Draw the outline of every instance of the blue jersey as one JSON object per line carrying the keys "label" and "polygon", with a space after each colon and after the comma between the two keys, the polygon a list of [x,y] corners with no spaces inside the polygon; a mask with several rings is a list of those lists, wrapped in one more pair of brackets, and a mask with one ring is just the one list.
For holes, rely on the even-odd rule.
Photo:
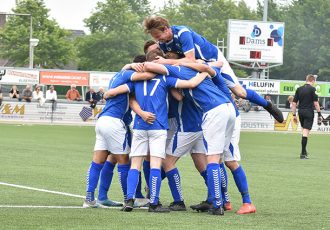
{"label": "blue jersey", "polygon": [[133,128],[141,130],[168,130],[168,115],[167,104],[166,102],[168,89],[171,87],[175,87],[178,79],[170,77],[167,78],[163,75],[157,75],[155,78],[147,81],[139,81],[134,83],[135,95],[136,99],[140,106],[142,110],[154,113],[156,117],[156,119],[153,124],[149,124],[144,121],[139,115],[136,115]]}
{"label": "blue jersey", "polygon": [[223,77],[222,77],[220,68],[214,67],[211,68],[216,72],[216,75],[214,76],[212,76],[212,80],[215,85],[224,93],[231,102],[233,105],[235,109],[236,117],[239,116],[239,112],[233,99],[231,96],[231,93],[228,87],[225,82]]}
{"label": "blue jersey", "polygon": [[[106,116],[110,116],[116,118],[123,119],[125,114],[129,109],[129,93],[124,93],[126,94],[121,94],[107,100],[106,104],[101,113],[98,117]],[[109,84],[109,89],[115,88],[121,85],[126,84],[130,91],[132,88],[132,83],[130,82],[131,78],[135,72],[136,71],[128,70],[118,72],[110,81]],[[124,120],[128,121],[127,119]]]}
{"label": "blue jersey", "polygon": [[169,118],[174,118],[176,117],[178,102],[172,95],[170,92],[168,95],[168,118],[171,119]]}
{"label": "blue jersey", "polygon": [[176,118],[178,126],[178,131],[181,132],[197,132],[202,131],[202,130],[201,126],[202,122],[203,111],[199,108],[197,107],[193,101],[186,97],[185,98],[184,96],[182,101],[178,102],[177,107],[176,114]]}
{"label": "blue jersey", "polygon": [[[211,79],[207,78],[201,82],[197,87],[192,89],[184,90],[185,96],[189,98],[194,101],[197,106],[205,113],[210,110],[222,104],[230,102],[226,95],[215,86]],[[178,66],[164,65],[167,69],[168,75],[179,78],[184,80],[188,80],[196,76],[198,72],[187,67],[182,66]]]}
{"label": "blue jersey", "polygon": [[196,59],[202,59],[206,61],[213,61],[218,60],[218,52],[219,52],[218,48],[207,40],[202,36],[195,32],[191,28],[184,26],[171,26],[172,31],[173,35],[173,39],[169,42],[165,43],[159,42],[160,47],[165,53],[170,51],[178,53],[183,55],[189,51],[194,50]]}

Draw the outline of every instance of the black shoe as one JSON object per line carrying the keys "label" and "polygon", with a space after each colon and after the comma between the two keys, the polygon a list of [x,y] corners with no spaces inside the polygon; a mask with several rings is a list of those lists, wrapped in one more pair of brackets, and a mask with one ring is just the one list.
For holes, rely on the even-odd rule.
{"label": "black shoe", "polygon": [[186,207],[184,201],[181,201],[177,202],[173,202],[170,204],[168,208],[172,211],[186,211]]}
{"label": "black shoe", "polygon": [[123,208],[122,207],[121,211],[129,212],[133,210],[134,203],[134,199],[130,199],[126,201],[125,202]]}
{"label": "black shoe", "polygon": [[280,123],[282,123],[284,120],[282,112],[274,105],[270,102],[268,100],[267,105],[267,106],[263,108],[266,110]]}
{"label": "black shoe", "polygon": [[199,204],[195,205],[191,205],[190,208],[199,212],[199,211],[204,212],[205,212],[212,208],[212,204],[206,201],[203,201]]}
{"label": "black shoe", "polygon": [[212,208],[208,210],[208,214],[213,215],[224,215],[224,209],[222,207],[216,208],[212,207]]}
{"label": "black shoe", "polygon": [[309,159],[308,155],[306,154],[308,153],[303,153],[300,155],[300,159]]}
{"label": "black shoe", "polygon": [[168,208],[164,208],[161,203],[156,204],[158,205],[154,205],[150,204],[149,207],[148,212],[164,213],[170,212],[170,209]]}

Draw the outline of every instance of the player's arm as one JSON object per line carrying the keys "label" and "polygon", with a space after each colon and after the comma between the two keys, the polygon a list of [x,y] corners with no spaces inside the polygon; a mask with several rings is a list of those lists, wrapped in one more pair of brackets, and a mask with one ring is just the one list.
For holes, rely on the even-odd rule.
{"label": "player's arm", "polygon": [[137,72],[132,75],[130,80],[133,81],[140,81],[153,79],[156,75],[155,73],[147,72]]}
{"label": "player's arm", "polygon": [[317,121],[318,125],[322,125],[321,124],[324,119],[321,113],[321,110],[319,102],[318,96],[315,91],[315,90],[314,88],[313,95],[314,93],[313,98],[313,103],[316,110],[318,114],[318,119]]}
{"label": "player's arm", "polygon": [[216,75],[216,71],[212,68],[209,66],[205,64],[197,63],[191,63],[193,62],[188,63],[182,62],[184,63],[180,63],[180,65],[185,66],[189,68],[193,69],[199,72],[207,72],[210,76],[214,76]]}
{"label": "player's arm", "polygon": [[152,62],[145,62],[144,67],[144,71],[148,72],[152,72],[154,73],[166,75],[168,72],[167,73],[167,69],[164,65]]}
{"label": "player's arm", "polygon": [[144,63],[129,63],[131,64],[127,64],[121,69],[123,70],[127,70],[132,69],[138,72],[143,72],[143,67]]}
{"label": "player's arm", "polygon": [[194,51],[190,51],[193,52],[193,58],[190,58],[191,55],[189,55],[189,59],[187,56],[183,58],[179,59],[166,59],[162,57],[157,57],[157,59],[152,62],[160,64],[178,65],[181,63],[190,62],[196,62],[196,60],[194,56]]}
{"label": "player's arm", "polygon": [[204,73],[199,73],[194,77],[188,80],[181,80],[179,78],[176,84],[176,88],[194,88],[198,86],[209,74],[206,72],[202,72]]}
{"label": "player's arm", "polygon": [[130,94],[129,103],[131,109],[142,118],[145,122],[149,124],[153,124],[154,121],[156,117],[155,116],[153,113],[142,110],[140,106],[136,100],[135,96],[132,94]]}
{"label": "player's arm", "polygon": [[171,95],[178,101],[182,101],[183,100],[183,96],[181,92],[177,89],[175,88],[171,88],[170,91]]}
{"label": "player's arm", "polygon": [[121,85],[115,88],[109,89],[106,93],[105,91],[104,98],[105,100],[110,99],[108,98],[114,97],[120,94],[126,93],[130,91],[128,85],[126,84],[122,84],[124,85]]}
{"label": "player's arm", "polygon": [[293,115],[293,120],[296,124],[298,122],[296,112],[297,105],[298,99],[298,88],[295,93],[295,95],[292,103],[291,108]]}

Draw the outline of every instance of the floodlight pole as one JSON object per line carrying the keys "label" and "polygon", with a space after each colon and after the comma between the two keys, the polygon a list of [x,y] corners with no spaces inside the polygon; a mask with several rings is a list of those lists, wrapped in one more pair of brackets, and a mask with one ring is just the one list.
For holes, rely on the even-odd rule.
{"label": "floodlight pole", "polygon": [[268,16],[268,0],[264,0],[264,4],[263,15],[263,21],[265,21],[266,23]]}

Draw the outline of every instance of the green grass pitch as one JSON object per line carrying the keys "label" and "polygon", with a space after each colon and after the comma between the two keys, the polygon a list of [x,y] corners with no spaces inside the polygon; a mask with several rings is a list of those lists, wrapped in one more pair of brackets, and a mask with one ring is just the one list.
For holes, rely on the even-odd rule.
{"label": "green grass pitch", "polygon": [[[300,134],[242,132],[240,145],[242,156],[241,164],[246,171],[252,200],[257,209],[257,213],[249,215],[235,215],[241,204],[241,199],[233,180],[231,173],[228,171],[230,193],[234,211],[229,212],[222,216],[211,216],[205,213],[198,213],[190,210],[186,212],[172,212],[168,214],[161,214],[149,213],[145,210],[134,210],[130,213],[124,213],[116,209],[70,209],[22,208],[4,207],[5,205],[12,206],[24,205],[39,206],[81,206],[84,199],[0,185],[0,229],[330,229],[330,149],[330,136],[312,134],[307,142],[311,160],[299,160],[300,144]],[[0,182],[15,184],[19,185],[80,195],[84,195],[86,172],[91,160],[95,136],[93,127],[9,125],[0,124]],[[187,206],[203,200],[206,195],[206,189],[201,177],[194,168],[191,158],[189,156],[181,159],[177,165],[180,170],[185,201]],[[118,200],[122,199],[116,172],[109,193],[110,199]],[[166,179],[161,187],[161,200],[164,205],[168,205],[172,201]]]}

